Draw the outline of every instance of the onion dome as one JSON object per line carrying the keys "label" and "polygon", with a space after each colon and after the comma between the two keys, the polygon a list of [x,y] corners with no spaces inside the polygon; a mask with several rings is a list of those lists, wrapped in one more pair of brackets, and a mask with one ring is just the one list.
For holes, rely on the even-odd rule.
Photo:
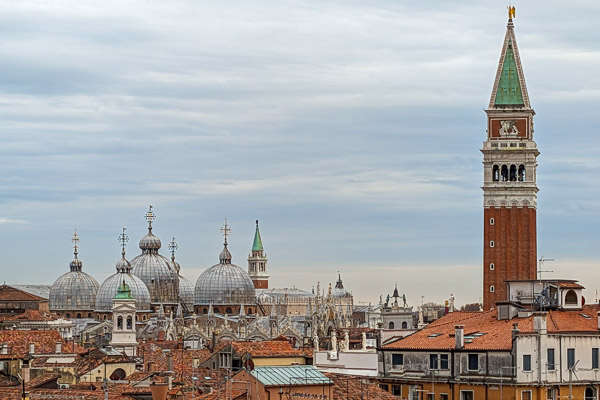
{"label": "onion dome", "polygon": [[173,304],[177,303],[178,297],[178,279],[176,271],[167,258],[159,254],[158,251],[161,247],[161,240],[152,234],[152,222],[156,217],[152,210],[151,205],[145,217],[148,222],[148,234],[140,240],[139,246],[143,253],[136,257],[131,261],[132,269],[132,273],[143,281],[149,290],[151,298],[151,303],[168,303]]}
{"label": "onion dome", "polygon": [[132,274],[132,268],[130,263],[125,257],[125,245],[128,239],[123,227],[123,232],[119,238],[122,244],[122,258],[117,262],[116,266],[117,272],[106,279],[99,288],[96,297],[96,311],[105,311],[110,312],[112,309],[112,301],[119,292],[119,287],[124,284],[128,286],[132,297],[136,299],[136,307],[137,311],[150,311],[150,294],[147,287],[141,279]]}
{"label": "onion dome", "polygon": [[226,221],[223,230],[225,237],[224,247],[219,256],[220,263],[209,268],[201,274],[196,283],[194,295],[194,304],[201,305],[214,304],[212,305],[239,304],[256,304],[256,297],[254,285],[247,272],[238,266],[231,263],[231,254],[227,248],[227,236],[230,231]]}
{"label": "onion dome", "polygon": [[89,311],[95,309],[95,302],[96,296],[99,286],[98,282],[90,275],[82,272],[82,262],[78,258],[78,246],[79,238],[76,230],[73,235],[74,251],[74,258],[70,263],[70,271],[62,275],[55,281],[51,287],[49,297],[49,307],[51,311]]}

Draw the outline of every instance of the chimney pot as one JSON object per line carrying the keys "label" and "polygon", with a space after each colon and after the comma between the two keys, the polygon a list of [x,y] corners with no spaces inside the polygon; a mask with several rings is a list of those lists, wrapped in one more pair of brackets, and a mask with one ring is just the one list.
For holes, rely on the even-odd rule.
{"label": "chimney pot", "polygon": [[55,353],[57,354],[61,354],[62,350],[62,343],[59,341],[58,340],[55,344]]}
{"label": "chimney pot", "polygon": [[464,346],[464,325],[455,325],[455,348],[458,349],[462,349]]}

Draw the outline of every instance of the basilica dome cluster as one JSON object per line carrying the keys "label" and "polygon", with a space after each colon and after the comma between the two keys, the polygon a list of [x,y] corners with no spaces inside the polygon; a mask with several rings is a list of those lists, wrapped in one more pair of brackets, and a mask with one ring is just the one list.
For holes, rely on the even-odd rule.
{"label": "basilica dome cluster", "polygon": [[[212,305],[216,313],[238,313],[243,306],[248,314],[256,313],[256,303],[255,282],[245,270],[231,263],[231,254],[227,248],[227,236],[230,230],[226,222],[222,230],[225,236],[224,247],[219,257],[219,263],[205,270],[198,279],[195,285],[180,274],[181,266],[175,260],[175,251],[178,247],[174,237],[168,246],[171,253],[171,260],[158,253],[162,246],[160,239],[152,233],[152,226],[155,216],[151,206],[145,216],[148,223],[148,233],[138,242],[141,253],[130,261],[126,259],[125,247],[128,239],[124,229],[119,238],[122,247],[121,258],[116,264],[116,272],[110,276],[100,284],[91,276],[82,271],[82,263],[78,256],[78,246],[79,238],[76,231],[73,238],[75,256],[70,265],[70,271],[59,277],[52,286],[50,291],[49,306],[51,311],[69,318],[86,318],[109,319],[114,299],[120,286],[125,284],[129,287],[141,320],[145,321],[152,314],[163,312],[172,313],[179,312],[206,314]],[[260,242],[257,224],[256,234]]]}

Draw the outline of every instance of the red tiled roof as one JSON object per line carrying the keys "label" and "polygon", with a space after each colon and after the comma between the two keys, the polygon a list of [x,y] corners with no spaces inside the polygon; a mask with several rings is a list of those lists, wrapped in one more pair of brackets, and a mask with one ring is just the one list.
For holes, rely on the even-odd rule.
{"label": "red tiled roof", "polygon": [[0,286],[0,301],[48,301],[48,299],[43,298],[39,296],[34,295],[25,291],[14,288],[5,284]]}
{"label": "red tiled roof", "polygon": [[247,399],[246,395],[247,391],[245,390],[229,389],[226,394],[224,391],[214,391],[213,393],[205,394],[196,397],[197,399],[202,400],[221,400],[226,398],[233,400],[238,400]]}
{"label": "red tiled roof", "polygon": [[323,373],[334,382],[334,389],[333,400],[361,400],[365,399],[376,400],[398,400],[398,397],[380,388],[376,382],[369,383],[364,381],[364,377],[345,375],[341,375],[329,373]]}
{"label": "red tiled roof", "polygon": [[558,283],[557,281],[557,286],[563,288],[583,289],[584,289],[584,287],[575,281],[559,281]]}
{"label": "red tiled roof", "polygon": [[[467,338],[464,344],[464,349],[477,350],[510,350],[512,346],[512,334],[513,324],[517,324],[519,331],[523,333],[533,332],[533,316],[522,318],[515,318],[508,320],[497,320],[497,310],[482,312],[469,312],[461,311],[448,314],[429,324],[426,328],[404,338],[399,339],[382,346],[383,349],[408,349],[417,350],[424,349],[447,350],[455,348],[454,325],[464,325],[464,337],[473,336],[472,340]],[[599,334],[597,312],[600,308],[598,305],[589,305],[580,310],[571,310],[567,311],[551,310],[547,312],[547,327],[548,333],[564,333],[571,332]]]}
{"label": "red tiled roof", "polygon": [[272,340],[274,341],[252,342],[231,342],[234,351],[239,355],[249,354],[253,357],[305,357],[305,352],[300,349],[296,349],[286,340]]}
{"label": "red tiled roof", "polygon": [[0,345],[6,343],[8,346],[8,355],[0,354],[0,359],[23,358],[29,353],[29,343],[35,343],[35,354],[45,354],[54,353],[56,342],[61,342],[62,346],[62,351],[65,352],[66,348],[66,343],[57,330],[2,330],[0,333]]}
{"label": "red tiled roof", "polygon": [[39,321],[51,321],[56,320],[61,317],[57,315],[52,313],[29,309],[24,312],[24,313],[16,315],[9,315],[1,317],[1,320],[6,321],[32,321],[36,322]]}

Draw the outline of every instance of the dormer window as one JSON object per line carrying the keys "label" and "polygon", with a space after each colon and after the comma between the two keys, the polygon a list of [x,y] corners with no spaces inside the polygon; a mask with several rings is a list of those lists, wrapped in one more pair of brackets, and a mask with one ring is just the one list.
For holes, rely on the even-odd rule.
{"label": "dormer window", "polygon": [[565,296],[565,305],[577,305],[578,303],[578,297],[575,291],[571,289],[571,290],[568,291]]}

